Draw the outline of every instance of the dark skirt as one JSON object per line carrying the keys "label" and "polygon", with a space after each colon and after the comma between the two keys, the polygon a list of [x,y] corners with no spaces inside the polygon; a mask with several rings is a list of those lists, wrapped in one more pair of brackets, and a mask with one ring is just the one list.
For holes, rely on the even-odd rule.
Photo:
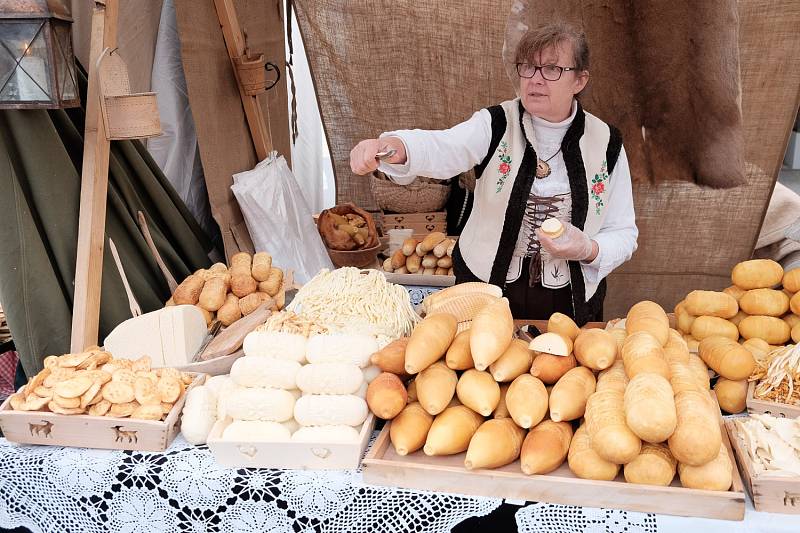
{"label": "dark skirt", "polygon": [[[553,313],[560,312],[572,318],[576,317],[572,301],[572,290],[570,285],[557,289],[545,288],[539,281],[530,286],[529,281],[529,270],[530,258],[524,258],[522,266],[522,272],[519,279],[504,286],[503,293],[509,300],[512,314],[516,320],[548,320]],[[454,273],[456,277],[456,283],[480,281],[462,261],[454,261]],[[590,322],[602,320],[602,301],[596,315],[589,318]]]}

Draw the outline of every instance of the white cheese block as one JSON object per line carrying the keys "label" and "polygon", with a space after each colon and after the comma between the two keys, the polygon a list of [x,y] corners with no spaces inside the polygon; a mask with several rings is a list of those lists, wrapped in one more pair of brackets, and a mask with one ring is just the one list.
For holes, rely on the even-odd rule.
{"label": "white cheese block", "polygon": [[238,359],[233,363],[230,373],[231,379],[239,385],[247,387],[269,387],[289,390],[296,388],[296,376],[301,367],[297,361],[267,357],[244,356]]}
{"label": "white cheese block", "polygon": [[181,419],[181,433],[188,442],[194,445],[205,444],[208,437],[217,419],[215,414],[210,413],[197,410],[192,410],[188,411],[184,410]]}
{"label": "white cheese block", "polygon": [[288,441],[291,437],[290,431],[282,424],[274,422],[264,421],[248,421],[236,420],[227,426],[223,432],[221,439],[240,442],[259,442]]}
{"label": "white cheese block", "polygon": [[216,396],[219,396],[220,392],[226,385],[226,384],[231,382],[229,375],[215,375],[207,378],[203,386],[208,388],[214,392]]}
{"label": "white cheese block", "polygon": [[309,339],[306,348],[306,356],[309,363],[343,362],[355,364],[361,368],[367,367],[372,354],[378,351],[378,344],[373,336],[365,334],[325,334],[313,336]]}
{"label": "white cheese block", "polygon": [[217,416],[219,420],[223,420],[227,415],[226,405],[233,392],[239,390],[241,387],[234,382],[227,376],[227,380],[222,383],[218,390],[217,397],[218,395],[217,408]]}
{"label": "white cheese block", "polygon": [[304,366],[297,373],[296,380],[297,386],[303,393],[324,394],[353,394],[364,381],[362,370],[357,365],[350,363],[313,363]]}
{"label": "white cheese block", "polygon": [[289,420],[292,416],[295,403],[295,396],[288,391],[280,389],[260,388],[242,388],[235,389],[225,400],[224,409],[227,415],[236,420],[256,420],[282,422]]}
{"label": "white cheese block", "polygon": [[246,356],[266,357],[293,360],[303,364],[306,360],[306,347],[307,339],[302,335],[284,332],[276,332],[252,331],[245,336],[242,348]]}
{"label": "white cheese block", "polygon": [[202,312],[193,305],[180,305],[167,307],[126,320],[117,326],[104,340],[104,349],[112,354],[115,358],[136,359],[147,354],[151,359],[153,367],[177,367],[189,364],[207,336],[207,326]]}
{"label": "white cheese block", "polygon": [[365,381],[369,384],[382,372],[380,368],[376,365],[370,365],[364,369],[363,373]]}
{"label": "white cheese block", "polygon": [[304,395],[295,403],[294,417],[301,426],[313,426],[340,425],[357,426],[363,423],[367,416],[368,409],[365,400],[353,395]]}
{"label": "white cheese block", "polygon": [[305,427],[300,427],[297,431],[292,434],[291,440],[299,442],[330,443],[350,443],[357,442],[360,437],[359,433],[354,427],[343,425],[326,425],[328,426]]}
{"label": "white cheese block", "polygon": [[216,419],[217,409],[217,402],[218,400],[216,392],[211,388],[205,385],[197,386],[188,391],[184,405],[183,412],[192,411],[203,412],[212,414]]}

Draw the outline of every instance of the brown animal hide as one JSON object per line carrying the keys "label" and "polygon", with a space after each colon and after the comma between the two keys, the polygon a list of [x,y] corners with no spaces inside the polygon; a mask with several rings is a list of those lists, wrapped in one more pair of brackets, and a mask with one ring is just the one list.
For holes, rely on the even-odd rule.
{"label": "brown animal hide", "polygon": [[621,129],[634,180],[655,183],[676,180],[690,181],[714,188],[728,188],[745,184],[739,60],[737,4],[735,0],[706,0],[702,2],[687,0],[520,0],[515,3],[508,23],[504,55],[512,82],[518,83],[513,67],[514,48],[525,30],[555,21],[566,21],[584,29],[587,35],[591,57],[589,86],[581,98],[586,109]]}

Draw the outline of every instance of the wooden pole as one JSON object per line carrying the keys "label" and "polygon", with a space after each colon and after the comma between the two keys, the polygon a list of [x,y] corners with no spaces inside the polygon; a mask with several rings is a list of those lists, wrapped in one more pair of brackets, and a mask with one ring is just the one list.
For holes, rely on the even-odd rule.
{"label": "wooden pole", "polygon": [[228,53],[231,58],[232,67],[236,80],[255,150],[259,161],[264,160],[273,149],[272,139],[266,124],[261,107],[256,96],[246,95],[238,78],[238,72],[233,62],[233,58],[242,56],[245,52],[245,41],[232,0],[214,0],[215,6],[222,30]]}
{"label": "wooden pole", "polygon": [[88,76],[83,162],[82,167],[79,221],[70,351],[76,352],[98,343],[98,337],[103,256],[105,240],[105,228],[110,142],[106,135],[99,100],[99,80],[97,74],[97,61],[105,47],[114,49],[117,45],[118,0],[105,0],[105,2],[97,2],[92,17],[91,46]]}

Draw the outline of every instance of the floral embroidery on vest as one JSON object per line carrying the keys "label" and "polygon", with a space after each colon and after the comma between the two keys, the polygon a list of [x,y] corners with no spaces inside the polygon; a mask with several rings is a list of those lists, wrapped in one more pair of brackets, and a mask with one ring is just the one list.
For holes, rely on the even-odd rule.
{"label": "floral embroidery on vest", "polygon": [[510,155],[508,154],[509,150],[509,146],[506,141],[502,141],[499,146],[498,151],[498,157],[500,161],[500,165],[498,167],[498,171],[500,175],[497,181],[496,193],[500,193],[506,180],[511,172],[511,164],[512,160]]}
{"label": "floral embroidery on vest", "polygon": [[609,178],[607,171],[607,161],[603,160],[600,171],[600,173],[596,174],[592,179],[591,196],[595,203],[596,214],[599,215],[604,205],[601,195],[605,192],[606,184]]}

